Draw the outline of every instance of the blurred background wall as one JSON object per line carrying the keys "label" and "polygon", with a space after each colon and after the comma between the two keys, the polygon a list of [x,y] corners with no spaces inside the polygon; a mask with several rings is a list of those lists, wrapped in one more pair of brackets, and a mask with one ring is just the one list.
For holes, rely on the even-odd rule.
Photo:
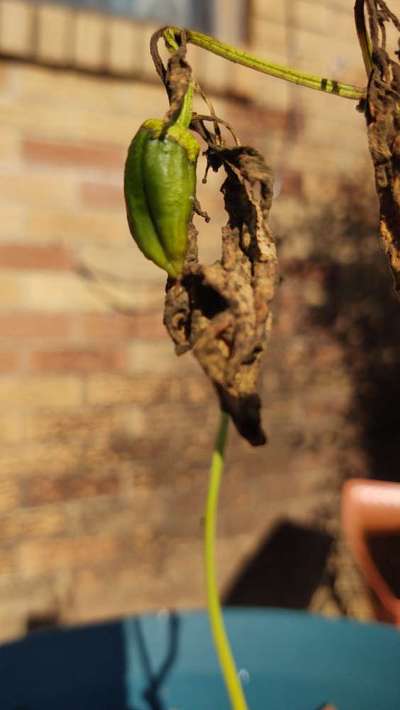
{"label": "blurred background wall", "polygon": [[[349,0],[235,0],[133,2],[35,2],[27,0],[0,0],[0,637],[5,638],[46,623],[71,623],[172,606],[197,607],[204,605],[201,556],[201,521],[210,452],[218,415],[214,394],[190,354],[177,361],[162,324],[164,275],[141,256],[128,233],[122,195],[123,162],[130,139],[145,118],[164,115],[168,103],[151,64],[147,41],[160,23],[188,24],[249,48],[261,56],[329,77],[363,85],[364,76]],[[263,153],[275,174],[277,192],[271,219],[278,242],[282,279],[276,300],[274,327],[264,375],[264,421],[271,441],[266,448],[252,449],[232,431],[221,506],[219,550],[221,583],[228,601],[307,607],[330,613],[350,613],[365,619],[370,612],[364,589],[346,553],[334,544],[341,482],[348,475],[377,475],[381,443],[370,451],[371,397],[377,398],[375,413],[389,411],[379,398],[380,387],[361,389],[379,360],[367,360],[364,344],[373,340],[392,300],[390,283],[375,236],[377,219],[363,118],[353,102],[295,87],[252,72],[192,47],[188,50],[195,74],[215,104],[217,113],[233,125],[243,143],[250,142]],[[224,222],[219,176],[210,175],[206,187],[199,182],[199,200],[213,217],[208,226],[196,218],[204,260],[218,257],[219,228]],[[388,342],[379,372],[391,380],[396,342]],[[367,303],[373,285],[384,296],[372,325]],[[362,265],[357,281],[353,265]]]}

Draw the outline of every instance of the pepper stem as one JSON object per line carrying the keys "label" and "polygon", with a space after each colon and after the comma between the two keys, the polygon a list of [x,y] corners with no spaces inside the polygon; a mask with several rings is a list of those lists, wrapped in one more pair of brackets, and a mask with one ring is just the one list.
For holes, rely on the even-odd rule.
{"label": "pepper stem", "polygon": [[365,0],[356,0],[354,8],[354,12],[357,34],[362,54],[367,76],[369,77],[373,67],[372,58],[372,51],[370,39],[366,27],[364,10],[365,4]]}
{"label": "pepper stem", "polygon": [[366,96],[366,89],[334,80],[314,75],[286,66],[261,59],[249,53],[202,33],[173,26],[167,26],[162,32],[166,44],[171,50],[176,48],[177,44],[175,38],[184,32],[187,41],[228,60],[242,65],[259,72],[305,87],[353,100],[359,101]]}
{"label": "pepper stem", "polygon": [[186,129],[189,128],[192,118],[192,112],[193,94],[194,88],[192,80],[190,81],[188,88],[184,96],[179,114],[174,124]]}
{"label": "pepper stem", "polygon": [[227,436],[229,419],[225,412],[221,412],[221,417],[211,461],[209,485],[205,516],[205,536],[204,540],[205,566],[209,620],[216,650],[228,694],[230,698],[232,710],[248,710],[248,708],[241,685],[225,628],[219,598],[216,574],[215,555],[216,523],[219,492],[224,463],[224,453]]}

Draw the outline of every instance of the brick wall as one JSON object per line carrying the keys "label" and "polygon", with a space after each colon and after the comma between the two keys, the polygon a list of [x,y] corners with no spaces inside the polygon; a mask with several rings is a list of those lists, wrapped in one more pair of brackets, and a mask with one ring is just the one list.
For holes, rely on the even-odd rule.
{"label": "brick wall", "polygon": [[[44,4],[36,7],[34,43],[32,39],[33,5],[19,0],[2,0],[0,7],[0,123],[0,444],[0,637],[22,633],[30,617],[56,615],[63,622],[75,622],[172,605],[202,606],[201,521],[210,449],[217,420],[215,396],[189,355],[177,361],[161,324],[164,275],[139,254],[128,233],[121,191],[124,156],[131,137],[144,118],[163,114],[167,102],[151,71],[145,44],[152,28],[84,13],[75,16],[76,39],[73,56],[65,36],[72,10]],[[253,451],[233,433],[222,505],[219,552],[222,585],[232,580],[243,561],[265,539],[272,524],[285,517],[307,524],[336,494],[326,481],[335,481],[340,467],[335,435],[349,407],[351,384],[340,346],[328,329],[317,329],[308,322],[308,307],[324,298],[319,269],[289,274],[277,298],[277,318],[265,375],[265,420],[271,442],[267,448]],[[273,210],[275,229],[284,237],[280,252],[284,263],[307,257],[307,239],[296,232],[298,219],[321,194],[368,157],[362,119],[352,103],[287,86],[192,49],[193,67],[214,96],[217,113],[232,123],[243,141],[252,141],[270,160],[281,190]],[[260,54],[349,80],[362,82],[361,60],[353,42],[352,13],[347,2],[298,1],[285,4],[257,0],[250,21],[252,48]],[[207,187],[200,186],[200,200],[215,217],[210,225],[201,225],[203,257],[215,258],[219,226],[224,222],[218,177],[211,175]],[[362,472],[363,453],[355,449],[351,471]],[[105,31],[109,34],[107,67],[101,49]],[[332,21],[341,29],[332,38]]]}

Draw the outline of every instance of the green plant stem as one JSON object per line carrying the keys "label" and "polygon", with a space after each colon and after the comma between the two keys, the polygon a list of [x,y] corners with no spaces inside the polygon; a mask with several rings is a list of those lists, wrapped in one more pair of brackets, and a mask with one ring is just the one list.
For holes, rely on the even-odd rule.
{"label": "green plant stem", "polygon": [[209,619],[215,646],[228,694],[231,702],[232,710],[248,710],[248,708],[241,685],[225,629],[219,598],[216,573],[215,554],[216,524],[219,492],[224,463],[224,452],[227,436],[229,418],[225,412],[221,412],[221,417],[211,461],[209,486],[206,505],[205,520],[205,566],[208,608]]}
{"label": "green plant stem", "polygon": [[370,39],[366,27],[364,9],[365,0],[356,0],[354,8],[354,12],[357,34],[362,54],[367,76],[369,77],[373,67],[372,58],[372,51]]}
{"label": "green plant stem", "polygon": [[164,29],[164,38],[169,46],[177,45],[174,39],[176,35],[185,31],[187,41],[228,60],[265,74],[299,85],[345,98],[358,101],[366,96],[365,89],[352,85],[300,71],[286,66],[263,60],[251,54],[202,33],[173,26],[170,26]]}

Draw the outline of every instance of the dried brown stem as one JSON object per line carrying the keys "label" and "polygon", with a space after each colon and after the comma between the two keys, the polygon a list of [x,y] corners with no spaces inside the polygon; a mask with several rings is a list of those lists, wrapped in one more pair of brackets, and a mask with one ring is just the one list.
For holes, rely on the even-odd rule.
{"label": "dried brown stem", "polygon": [[394,279],[395,292],[400,296],[400,115],[399,111],[400,95],[400,66],[398,61],[390,57],[385,47],[385,39],[386,33],[382,31],[382,23],[392,21],[396,28],[400,29],[400,23],[382,0],[368,0],[370,31],[372,46],[372,71],[367,91],[366,114],[370,153],[374,164],[376,187],[380,205],[380,233]]}

